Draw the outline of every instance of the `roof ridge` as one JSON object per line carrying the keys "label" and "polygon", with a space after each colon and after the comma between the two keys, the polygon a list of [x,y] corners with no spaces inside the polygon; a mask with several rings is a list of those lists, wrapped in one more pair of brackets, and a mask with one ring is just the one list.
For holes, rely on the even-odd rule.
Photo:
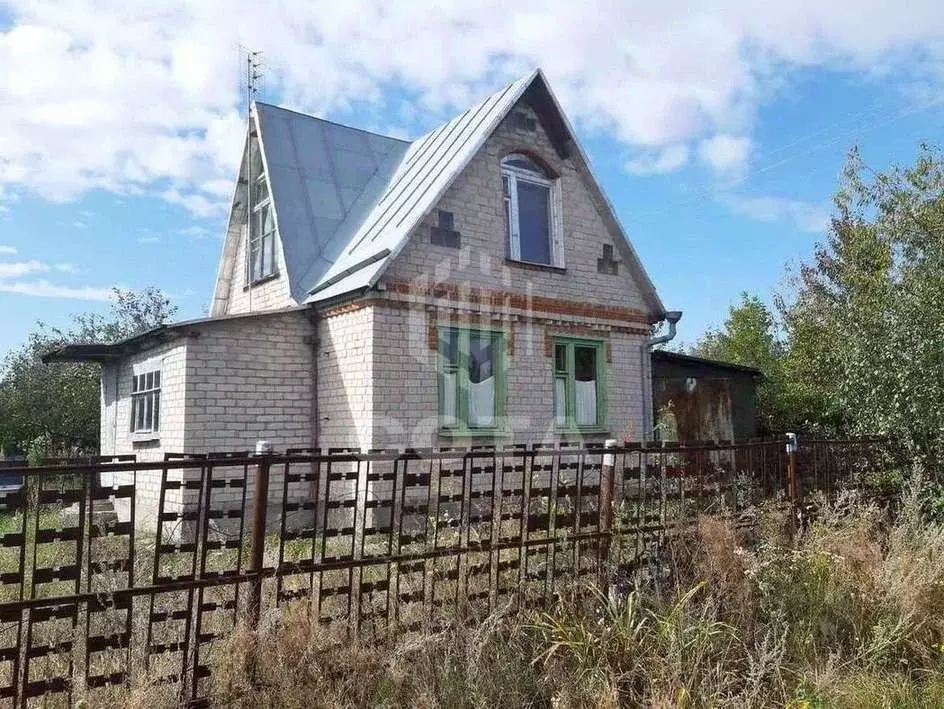
{"label": "roof ridge", "polygon": [[366,129],[353,126],[333,120],[329,119],[270,103],[256,100],[254,104],[304,117],[343,128],[375,136],[389,140],[393,140],[408,145],[415,141],[389,135]]}

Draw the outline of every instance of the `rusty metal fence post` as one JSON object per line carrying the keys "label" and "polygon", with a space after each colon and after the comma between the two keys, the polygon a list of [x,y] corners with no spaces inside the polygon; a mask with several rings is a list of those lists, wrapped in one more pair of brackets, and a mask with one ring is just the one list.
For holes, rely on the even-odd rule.
{"label": "rusty metal fence post", "polygon": [[[601,564],[605,579],[610,577],[610,552],[612,537],[615,477],[615,455],[611,452],[605,452],[602,457],[600,488],[600,509],[599,530],[603,535],[601,539]],[[605,443],[605,449],[613,449],[617,444],[616,440],[608,439]]]}
{"label": "rusty metal fence post", "polygon": [[250,566],[249,571],[255,574],[250,581],[248,605],[248,615],[252,628],[257,627],[261,612],[262,570],[264,562],[264,556],[268,487],[271,462],[272,446],[266,441],[258,441],[256,447],[256,454],[261,456],[256,471],[256,478],[253,499],[250,556]]}

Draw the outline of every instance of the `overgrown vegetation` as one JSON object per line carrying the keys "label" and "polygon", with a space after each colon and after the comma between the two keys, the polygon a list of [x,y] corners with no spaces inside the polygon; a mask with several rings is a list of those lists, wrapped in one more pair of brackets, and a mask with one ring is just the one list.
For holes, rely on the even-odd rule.
{"label": "overgrown vegetation", "polygon": [[66,456],[98,453],[100,414],[99,365],[92,363],[60,363],[45,365],[40,359],[48,352],[70,342],[114,342],[164,323],[173,318],[177,309],[160,290],[149,288],[139,292],[116,290],[107,315],[91,314],[74,315],[70,326],[64,330],[39,323],[23,345],[9,353],[0,366],[0,450],[24,453],[34,462],[49,456]]}
{"label": "overgrown vegetation", "polygon": [[[921,484],[912,484],[893,525],[885,511],[850,494],[825,507],[817,521],[795,535],[788,519],[772,508],[764,513],[760,526],[745,532],[719,516],[702,518],[695,529],[670,545],[657,573],[632,593],[573,586],[550,610],[499,613],[479,622],[454,622],[438,632],[405,635],[377,645],[353,641],[342,632],[313,623],[304,603],[266,620],[258,633],[241,628],[213,649],[212,697],[215,705],[255,707],[478,707],[511,706],[555,707],[622,706],[689,707],[725,706],[848,707],[944,707],[944,526],[928,510]],[[161,688],[142,687],[124,701],[141,706],[162,704]]]}
{"label": "overgrown vegetation", "polygon": [[855,150],[850,154],[835,201],[835,208],[827,238],[790,278],[787,289],[774,295],[772,309],[755,296],[744,294],[720,329],[708,332],[693,348],[697,354],[760,367],[767,376],[758,398],[764,424],[771,430],[823,431],[840,434],[886,435],[903,442],[920,462],[940,461],[944,446],[944,355],[940,344],[944,339],[944,153],[938,148],[923,146],[914,165],[874,172]]}

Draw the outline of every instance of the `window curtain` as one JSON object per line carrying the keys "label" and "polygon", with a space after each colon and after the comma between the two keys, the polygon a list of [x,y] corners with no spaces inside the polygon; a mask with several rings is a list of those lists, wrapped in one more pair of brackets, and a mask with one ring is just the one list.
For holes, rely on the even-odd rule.
{"label": "window curtain", "polygon": [[567,379],[559,377],[555,379],[555,397],[554,401],[555,409],[555,424],[559,426],[566,426],[566,391]]}
{"label": "window curtain", "polygon": [[477,383],[470,381],[469,390],[469,425],[477,427],[495,426],[495,376],[493,375]]}
{"label": "window curtain", "polygon": [[447,372],[442,375],[443,396],[442,405],[442,425],[451,426],[457,424],[456,388],[457,373],[453,372]]}
{"label": "window curtain", "polygon": [[587,381],[576,380],[575,383],[575,410],[576,422],[577,426],[594,425],[597,423],[597,388],[595,380]]}

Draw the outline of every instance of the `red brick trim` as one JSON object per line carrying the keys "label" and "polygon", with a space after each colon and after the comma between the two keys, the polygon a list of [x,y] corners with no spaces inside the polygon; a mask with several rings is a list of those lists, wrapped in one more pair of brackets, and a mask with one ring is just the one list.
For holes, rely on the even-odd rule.
{"label": "red brick trim", "polygon": [[606,359],[607,363],[612,363],[612,343],[609,336],[611,332],[620,330],[613,328],[606,330],[601,330],[579,325],[559,325],[546,326],[544,332],[544,351],[545,357],[549,358],[553,356],[553,340],[554,336],[571,337],[604,340]]}
{"label": "red brick trim", "polygon": [[540,296],[531,296],[509,291],[494,291],[475,287],[463,288],[454,284],[423,284],[395,281],[386,283],[389,292],[405,295],[413,295],[486,306],[492,308],[508,308],[540,313],[597,319],[621,321],[646,325],[650,324],[645,313],[636,309],[602,305]]}
{"label": "red brick trim", "polygon": [[459,326],[489,328],[499,328],[506,333],[505,340],[505,351],[508,356],[513,356],[515,351],[515,340],[516,330],[515,323],[500,315],[481,315],[435,310],[429,311],[428,338],[428,348],[433,351],[438,350],[438,326]]}
{"label": "red brick trim", "polygon": [[[606,330],[599,330],[576,324],[561,323],[558,319],[539,315],[531,312],[513,315],[522,321],[544,324],[562,331],[574,332],[582,328],[587,336],[605,337],[608,332],[647,336],[651,334],[651,328],[648,323],[628,325],[606,324]],[[364,308],[373,306],[399,310],[408,310],[429,307],[423,304],[376,296],[370,296],[320,311],[320,317],[326,319],[358,311]],[[431,313],[448,313],[451,319],[461,319],[468,323],[500,323],[507,329],[512,329],[510,318],[511,313],[490,313],[486,311],[479,313],[458,313],[453,310],[461,303],[457,302],[456,305],[432,306]],[[430,344],[432,350],[438,345]],[[583,313],[580,317],[591,317]],[[433,335],[429,334],[431,344]]]}

